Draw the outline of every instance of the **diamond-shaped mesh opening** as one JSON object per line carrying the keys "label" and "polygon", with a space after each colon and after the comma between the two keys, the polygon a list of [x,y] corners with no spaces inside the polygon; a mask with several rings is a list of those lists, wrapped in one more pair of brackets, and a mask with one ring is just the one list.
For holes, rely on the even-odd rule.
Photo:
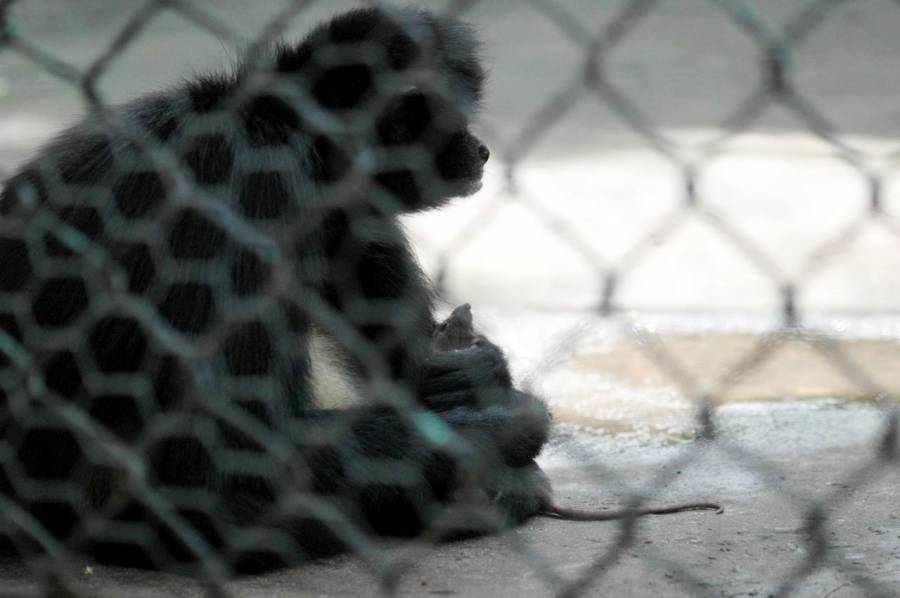
{"label": "diamond-shaped mesh opening", "polygon": [[[223,595],[414,593],[477,595],[896,595],[900,590],[896,489],[898,458],[900,210],[892,62],[897,2],[664,2],[452,1],[400,9],[376,3],[254,3],[171,0],[66,4],[47,0],[0,0],[0,494],[0,595],[90,595],[151,592]],[[62,126],[77,111],[86,115],[70,129]]]}
{"label": "diamond-shaped mesh opening", "polygon": [[[604,67],[611,82],[632,104],[661,128],[694,128],[715,126],[724,121],[758,84],[759,72],[754,63],[757,55],[754,44],[739,34],[738,26],[726,15],[709,8],[705,2],[687,2],[677,6],[663,2],[654,3],[622,40],[609,50],[604,59]],[[714,110],[697,98],[713,92],[718,98]],[[693,38],[695,43],[683,44],[685,38]]]}

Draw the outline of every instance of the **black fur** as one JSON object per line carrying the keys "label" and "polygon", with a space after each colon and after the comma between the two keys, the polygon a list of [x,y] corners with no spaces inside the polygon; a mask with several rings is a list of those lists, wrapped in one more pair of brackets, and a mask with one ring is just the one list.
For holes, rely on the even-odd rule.
{"label": "black fur", "polygon": [[[413,535],[438,523],[468,487],[492,499],[500,526],[534,515],[549,490],[532,461],[545,440],[549,418],[542,404],[512,388],[502,351],[488,344],[463,352],[433,352],[432,296],[395,216],[429,208],[477,190],[488,151],[467,128],[484,84],[476,40],[467,25],[426,12],[369,8],[349,12],[314,30],[305,41],[256,56],[230,74],[199,78],[172,90],[129,103],[108,120],[90,119],[62,134],[5,184],[0,202],[0,530],[24,557],[65,546],[111,563],[172,569],[217,561],[242,571],[291,564],[355,547],[371,533]],[[320,409],[310,389],[309,338],[323,333],[345,352],[366,404],[339,411]],[[484,527],[465,520],[447,533]]]}

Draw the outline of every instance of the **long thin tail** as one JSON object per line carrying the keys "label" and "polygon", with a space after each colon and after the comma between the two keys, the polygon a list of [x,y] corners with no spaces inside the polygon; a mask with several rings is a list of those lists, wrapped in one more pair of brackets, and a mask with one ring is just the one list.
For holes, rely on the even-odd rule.
{"label": "long thin tail", "polygon": [[711,510],[718,514],[724,513],[724,509],[721,504],[713,502],[692,502],[678,504],[666,507],[611,510],[592,511],[568,508],[554,505],[549,509],[541,513],[541,515],[572,521],[606,521],[617,520],[648,515],[658,515],[700,510]]}

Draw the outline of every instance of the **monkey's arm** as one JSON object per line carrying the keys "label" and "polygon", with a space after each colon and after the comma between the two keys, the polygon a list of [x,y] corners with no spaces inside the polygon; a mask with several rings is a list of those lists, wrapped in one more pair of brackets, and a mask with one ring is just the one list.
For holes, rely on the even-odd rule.
{"label": "monkey's arm", "polygon": [[435,334],[434,347],[438,347],[452,335],[459,336],[448,345],[460,345],[458,349],[434,350],[430,359],[426,362],[427,370],[423,403],[444,416],[459,418],[475,431],[488,436],[487,441],[499,449],[505,464],[517,467],[525,466],[536,457],[548,436],[551,417],[544,402],[533,395],[518,390],[513,387],[506,357],[498,346],[473,331],[470,305],[466,304],[453,311]]}

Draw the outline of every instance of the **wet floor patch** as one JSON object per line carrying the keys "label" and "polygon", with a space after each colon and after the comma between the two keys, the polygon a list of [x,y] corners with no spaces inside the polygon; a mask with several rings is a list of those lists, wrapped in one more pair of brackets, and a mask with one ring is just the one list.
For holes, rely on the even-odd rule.
{"label": "wet floor patch", "polygon": [[[670,334],[659,337],[661,353],[646,344],[630,341],[596,347],[585,347],[572,356],[571,369],[584,374],[605,376],[626,387],[666,390],[683,394],[702,393],[718,404],[746,401],[763,401],[833,397],[873,400],[879,393],[900,395],[900,341],[880,339],[854,339],[784,334],[763,335],[745,334]],[[671,366],[665,366],[665,360],[671,360]]]}
{"label": "wet floor patch", "polygon": [[776,430],[778,417],[803,418],[803,412],[857,405],[878,409],[881,402],[889,404],[900,396],[900,341],[884,338],[849,338],[785,334],[725,333],[668,333],[654,337],[660,344],[652,346],[621,335],[615,340],[583,344],[537,385],[554,413],[555,421],[588,436],[612,438],[616,446],[674,446],[694,439],[697,433],[697,397],[705,397],[718,406],[718,415],[738,413],[744,427],[763,426]]}

